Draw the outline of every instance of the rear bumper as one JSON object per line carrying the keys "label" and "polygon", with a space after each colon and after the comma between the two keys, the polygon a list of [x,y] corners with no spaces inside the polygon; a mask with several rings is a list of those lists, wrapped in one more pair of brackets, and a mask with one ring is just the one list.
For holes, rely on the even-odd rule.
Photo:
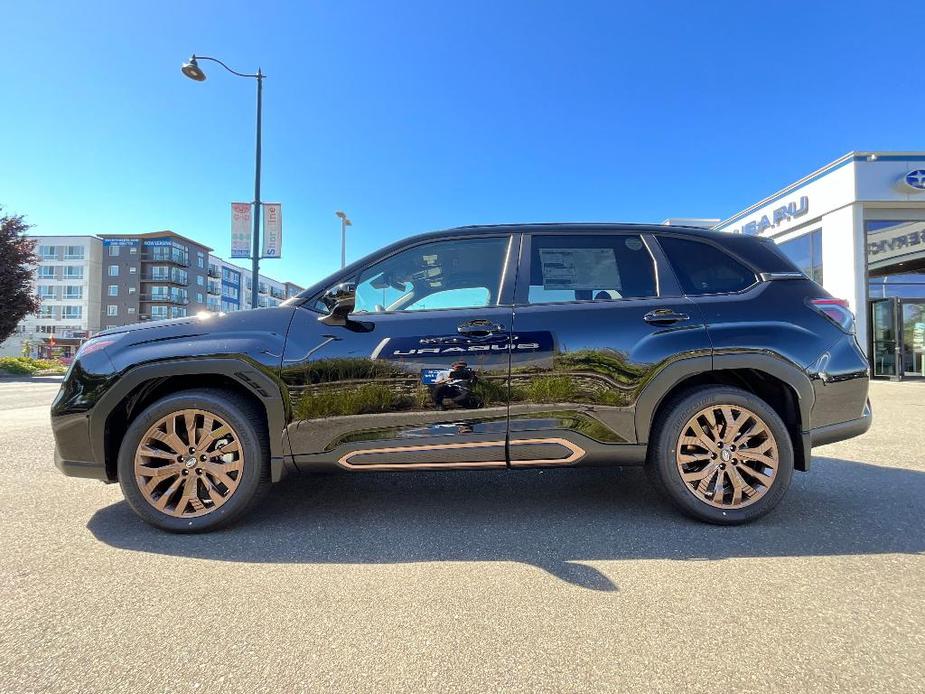
{"label": "rear bumper", "polygon": [[868,401],[865,406],[861,417],[847,421],[828,425],[812,429],[810,433],[811,446],[814,447],[828,444],[852,438],[863,434],[868,431],[872,423],[872,412]]}

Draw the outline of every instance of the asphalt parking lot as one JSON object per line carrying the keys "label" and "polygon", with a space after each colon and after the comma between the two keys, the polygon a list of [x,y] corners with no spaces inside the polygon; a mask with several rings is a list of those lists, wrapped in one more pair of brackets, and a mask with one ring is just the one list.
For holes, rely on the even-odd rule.
{"label": "asphalt parking lot", "polygon": [[170,536],[144,525],[126,508],[117,486],[65,478],[54,467],[47,409],[58,383],[0,380],[0,558],[0,692],[437,691],[464,690],[517,691],[921,691],[925,666],[925,384],[876,383],[871,387],[876,423],[866,437],[816,450],[811,474],[796,474],[788,497],[772,515],[748,527],[718,528],[685,520],[656,498],[638,469],[392,474],[290,478],[277,487],[260,509],[235,528],[203,536]]}

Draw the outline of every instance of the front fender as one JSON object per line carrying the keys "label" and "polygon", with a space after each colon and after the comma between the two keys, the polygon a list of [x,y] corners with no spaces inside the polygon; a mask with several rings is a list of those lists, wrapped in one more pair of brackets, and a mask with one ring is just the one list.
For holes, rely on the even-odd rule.
{"label": "front fender", "polygon": [[290,410],[288,393],[276,375],[268,373],[266,368],[239,357],[215,357],[211,358],[165,360],[133,367],[124,372],[100,398],[93,408],[89,422],[89,436],[93,458],[98,461],[106,461],[106,447],[105,443],[107,422],[114,411],[130,393],[147,381],[168,377],[220,375],[232,379],[257,397],[266,412],[271,456],[271,474],[273,481],[278,481],[282,475],[285,447],[284,433]]}

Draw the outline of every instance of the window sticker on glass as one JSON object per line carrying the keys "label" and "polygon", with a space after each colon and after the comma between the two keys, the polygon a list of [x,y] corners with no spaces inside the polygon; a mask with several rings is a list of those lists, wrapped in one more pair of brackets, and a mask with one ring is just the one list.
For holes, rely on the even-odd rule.
{"label": "window sticker on glass", "polygon": [[612,248],[571,248],[565,249],[539,248],[542,267],[543,288],[547,290],[592,290],[604,287],[618,290],[622,289],[621,279],[614,252]]}

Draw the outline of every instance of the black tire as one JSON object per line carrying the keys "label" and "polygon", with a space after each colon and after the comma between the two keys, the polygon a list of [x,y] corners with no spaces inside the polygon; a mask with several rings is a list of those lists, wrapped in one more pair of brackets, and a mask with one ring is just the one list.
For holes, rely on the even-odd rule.
{"label": "black tire", "polygon": [[[688,515],[699,520],[720,525],[737,525],[754,520],[770,512],[782,499],[790,484],[794,462],[793,446],[789,432],[777,412],[756,395],[735,387],[713,386],[686,392],[666,403],[658,419],[654,424],[648,452],[647,471],[652,482],[675,506]],[[774,437],[778,453],[777,470],[773,480],[762,495],[748,505],[720,508],[701,498],[682,479],[677,460],[678,443],[686,424],[698,413],[707,408],[722,405],[746,408],[759,417]],[[720,492],[722,499],[731,498]]]}
{"label": "black tire", "polygon": [[[228,525],[243,516],[267,490],[270,484],[268,432],[264,416],[258,407],[233,392],[219,389],[198,389],[178,392],[162,398],[148,407],[131,422],[121,444],[117,460],[119,482],[126,500],[133,510],[147,523],[166,531],[182,533],[206,532]],[[156,509],[144,496],[136,480],[134,461],[136,451],[148,429],[163,417],[185,409],[205,410],[224,420],[237,434],[245,460],[236,488],[224,503],[204,515],[193,517],[176,517]]]}

